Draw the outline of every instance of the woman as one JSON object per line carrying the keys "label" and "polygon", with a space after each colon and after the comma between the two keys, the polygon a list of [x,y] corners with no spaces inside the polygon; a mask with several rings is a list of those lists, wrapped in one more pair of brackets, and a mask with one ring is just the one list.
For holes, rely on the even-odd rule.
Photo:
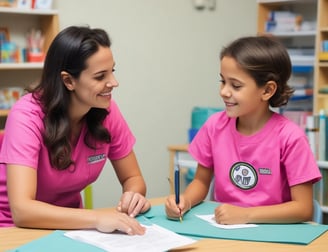
{"label": "woman", "polygon": [[[0,226],[14,225],[21,227],[59,229],[77,229],[94,228],[103,232],[118,230],[131,234],[144,234],[144,229],[134,218],[137,214],[147,211],[150,207],[149,201],[145,198],[146,186],[133,150],[135,139],[112,97],[112,90],[119,85],[114,75],[115,63],[111,49],[111,42],[106,32],[101,29],[71,26],[58,33],[48,50],[40,83],[14,105],[7,119],[4,140],[0,156],[0,197]],[[83,209],[80,193],[85,187],[96,180],[104,166],[108,157],[124,190],[116,210],[100,209]]]}

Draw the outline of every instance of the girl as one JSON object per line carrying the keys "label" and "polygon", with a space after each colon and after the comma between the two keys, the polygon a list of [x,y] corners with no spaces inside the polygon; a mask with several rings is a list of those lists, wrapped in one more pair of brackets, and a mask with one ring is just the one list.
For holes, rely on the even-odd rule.
{"label": "girl", "polygon": [[279,107],[285,105],[294,91],[286,84],[291,74],[291,64],[289,56],[283,45],[273,38],[263,36],[259,37],[244,37],[236,40],[221,51],[221,81],[220,94],[226,107],[225,111],[216,113],[208,119],[189,146],[189,152],[198,163],[197,171],[194,178],[180,198],[180,203],[176,205],[174,196],[169,196],[166,202],[166,212],[169,217],[178,217],[203,200],[206,196],[214,174],[214,199],[221,203],[215,210],[216,223],[225,224],[258,223],[290,223],[308,221],[312,216],[312,184],[320,180],[321,175],[305,134],[301,128],[281,115],[272,111],[270,107]]}

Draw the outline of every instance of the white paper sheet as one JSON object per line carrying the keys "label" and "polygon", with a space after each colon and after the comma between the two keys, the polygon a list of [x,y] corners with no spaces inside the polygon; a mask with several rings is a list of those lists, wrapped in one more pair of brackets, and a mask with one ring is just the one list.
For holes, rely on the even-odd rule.
{"label": "white paper sheet", "polygon": [[68,231],[64,235],[73,239],[88,243],[103,249],[107,251],[114,252],[134,252],[136,251],[149,252],[166,251],[170,249],[194,243],[196,240],[183,236],[177,234],[169,230],[154,224],[146,226],[146,231],[144,235],[135,235],[131,236],[126,234],[120,233],[102,233],[95,230],[84,230]]}
{"label": "white paper sheet", "polygon": [[256,227],[259,225],[253,224],[239,224],[225,225],[216,223],[215,219],[214,214],[209,214],[211,215],[196,215],[197,217],[202,219],[208,222],[212,225],[219,228],[228,229],[246,228],[252,227]]}

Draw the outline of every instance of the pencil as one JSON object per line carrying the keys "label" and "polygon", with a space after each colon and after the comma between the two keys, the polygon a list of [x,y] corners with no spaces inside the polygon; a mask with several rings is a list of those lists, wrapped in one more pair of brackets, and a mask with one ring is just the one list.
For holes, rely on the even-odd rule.
{"label": "pencil", "polygon": [[[175,160],[175,172],[174,176],[175,184],[175,200],[177,207],[180,202],[180,166],[179,168],[177,153]],[[181,210],[179,207],[180,214],[179,219],[181,223],[182,221],[182,217]]]}

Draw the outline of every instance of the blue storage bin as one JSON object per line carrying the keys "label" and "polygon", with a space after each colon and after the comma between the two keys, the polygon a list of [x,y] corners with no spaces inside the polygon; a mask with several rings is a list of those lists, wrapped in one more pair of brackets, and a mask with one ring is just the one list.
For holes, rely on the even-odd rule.
{"label": "blue storage bin", "polygon": [[199,129],[194,128],[190,128],[188,131],[188,136],[189,144],[191,142],[197,133]]}
{"label": "blue storage bin", "polygon": [[186,175],[185,173],[185,182],[187,186],[193,179],[195,175],[196,169],[194,168],[189,168],[187,171]]}
{"label": "blue storage bin", "polygon": [[222,108],[206,107],[194,107],[192,111],[191,120],[191,128],[194,129],[199,129],[211,115],[217,112],[222,111]]}
{"label": "blue storage bin", "polygon": [[[191,126],[188,130],[188,137],[189,143],[191,142],[199,130],[209,117],[215,113],[223,110],[222,108],[208,107],[201,107],[197,106],[192,109],[191,122]],[[196,169],[195,168],[188,168],[187,172],[185,175],[185,180],[187,186],[193,179],[196,171]]]}

